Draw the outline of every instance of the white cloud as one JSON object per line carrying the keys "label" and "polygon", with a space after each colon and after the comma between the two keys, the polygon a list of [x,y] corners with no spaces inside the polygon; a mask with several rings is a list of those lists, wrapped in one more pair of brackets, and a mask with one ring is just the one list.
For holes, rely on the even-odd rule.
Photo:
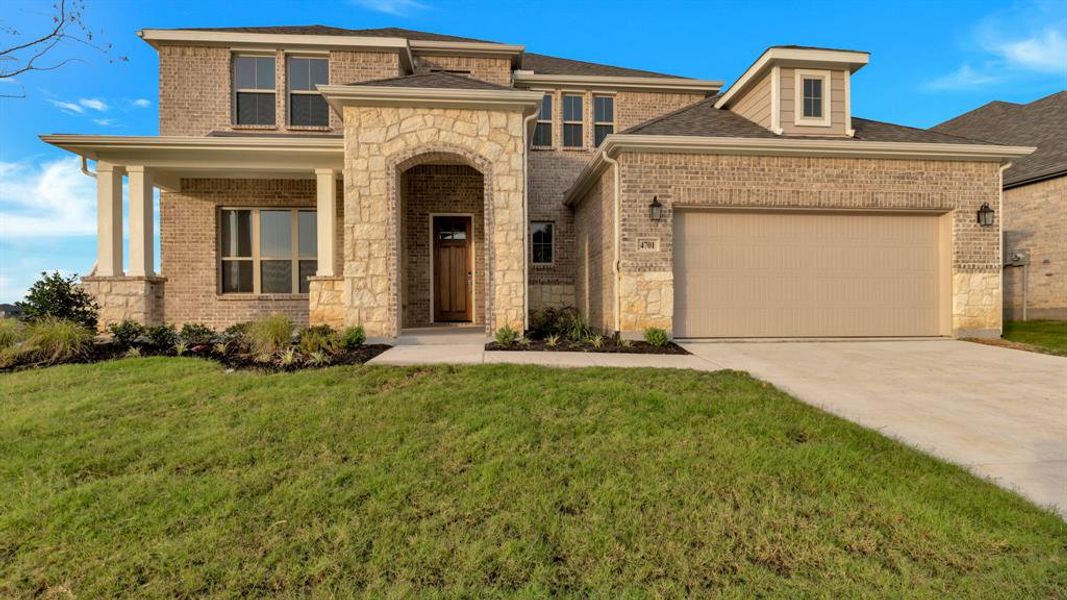
{"label": "white cloud", "polygon": [[991,52],[1000,56],[1009,65],[1028,70],[1038,72],[1063,75],[1067,73],[1067,38],[1058,30],[1049,28],[1044,31],[1022,39],[1003,41],[990,41],[988,48]]}
{"label": "white cloud", "polygon": [[931,90],[952,90],[976,88],[984,87],[996,83],[1000,79],[983,71],[977,70],[965,63],[958,69],[952,73],[926,83],[924,87]]}
{"label": "white cloud", "polygon": [[81,106],[102,112],[106,111],[108,109],[108,105],[100,99],[94,98],[81,98],[78,102]]}
{"label": "white cloud", "polygon": [[427,5],[416,0],[353,0],[354,4],[363,8],[374,11],[396,16],[404,16],[427,8]]}
{"label": "white cloud", "polygon": [[48,102],[61,109],[69,114],[83,114],[85,110],[83,107],[78,104],[70,102],[48,99]]}
{"label": "white cloud", "polygon": [[111,126],[116,122],[112,119],[100,118],[93,118],[93,122],[101,126]]}
{"label": "white cloud", "polygon": [[69,157],[36,164],[25,162],[0,162],[0,236],[5,239],[20,238],[46,238],[96,235],[95,181],[80,172],[80,158]]}
{"label": "white cloud", "polygon": [[147,99],[143,98],[139,98],[132,101],[131,103],[134,107],[141,108],[147,108],[151,106],[151,101]]}

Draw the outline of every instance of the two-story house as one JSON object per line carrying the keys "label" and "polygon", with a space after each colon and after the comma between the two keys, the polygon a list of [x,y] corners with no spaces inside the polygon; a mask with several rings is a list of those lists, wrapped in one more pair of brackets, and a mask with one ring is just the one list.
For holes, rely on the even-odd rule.
{"label": "two-story house", "polygon": [[[397,29],[356,30],[309,26],[162,30],[142,30],[139,35],[159,52],[159,135],[151,137],[48,135],[43,140],[97,162],[98,258],[95,272],[84,280],[103,308],[102,323],[128,318],[149,322],[202,322],[217,328],[277,311],[310,324],[363,325],[371,336],[392,337],[407,329],[447,322],[524,330],[531,309],[573,304],[603,331],[638,336],[645,327],[661,327],[683,337],[999,335],[1001,324],[1000,189],[1004,165],[1029,150],[852,117],[850,78],[869,61],[867,52],[786,46],[770,48],[724,92],[720,83],[540,55],[515,45]],[[161,273],[153,273],[153,188],[160,188]],[[123,269],[123,178],[128,179],[129,265]]]}

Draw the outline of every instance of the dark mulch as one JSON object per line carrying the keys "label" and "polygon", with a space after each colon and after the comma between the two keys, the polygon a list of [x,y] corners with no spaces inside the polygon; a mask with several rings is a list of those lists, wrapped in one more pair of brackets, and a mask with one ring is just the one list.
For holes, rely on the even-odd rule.
{"label": "dark mulch", "polygon": [[575,343],[561,340],[556,346],[548,346],[544,340],[532,340],[524,344],[516,343],[508,345],[503,345],[496,342],[490,342],[484,347],[488,351],[536,351],[559,352],[585,352],[631,354],[661,354],[682,355],[691,354],[680,346],[672,342],[664,346],[654,346],[644,341],[633,341],[627,346],[620,345],[614,338],[605,338],[602,346],[598,348],[587,342]]}
{"label": "dark mulch", "polygon": [[[331,356],[329,363],[313,364],[303,361],[283,366],[272,363],[257,362],[251,354],[216,354],[209,344],[193,345],[182,356],[212,360],[234,370],[255,370],[271,372],[287,372],[341,365],[354,365],[363,364],[392,347],[384,344],[364,345],[352,350]],[[107,341],[94,343],[88,352],[68,360],[57,363],[46,362],[24,363],[0,369],[0,373],[7,373],[62,364],[87,364],[127,357],[127,350]],[[174,352],[161,352],[142,347],[140,356],[177,356]]]}

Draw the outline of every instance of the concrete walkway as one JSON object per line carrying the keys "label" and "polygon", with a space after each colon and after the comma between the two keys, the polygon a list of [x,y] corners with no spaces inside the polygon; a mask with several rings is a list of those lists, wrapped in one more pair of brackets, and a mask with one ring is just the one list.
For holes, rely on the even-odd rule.
{"label": "concrete walkway", "polygon": [[584,367],[644,367],[689,369],[711,371],[723,369],[721,365],[694,355],[666,355],[620,354],[576,352],[486,351],[483,340],[477,343],[428,344],[420,345],[398,345],[372,359],[368,364],[385,365],[454,364],[484,364],[489,363],[522,364],[577,368]]}
{"label": "concrete walkway", "polygon": [[735,343],[686,343],[685,347],[702,358],[728,368],[747,371],[805,401],[967,468],[1046,506],[1054,505],[1067,518],[1067,358],[1063,358],[954,340],[914,341]]}

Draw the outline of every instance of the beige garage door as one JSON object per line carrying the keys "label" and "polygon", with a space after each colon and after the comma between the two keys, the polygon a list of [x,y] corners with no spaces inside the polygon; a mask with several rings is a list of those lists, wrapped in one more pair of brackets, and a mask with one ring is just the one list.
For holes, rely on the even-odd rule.
{"label": "beige garage door", "polygon": [[937,215],[679,211],[674,216],[675,335],[681,337],[817,337],[840,336],[924,336],[940,334],[943,299],[941,266],[946,259],[940,246],[942,221]]}

